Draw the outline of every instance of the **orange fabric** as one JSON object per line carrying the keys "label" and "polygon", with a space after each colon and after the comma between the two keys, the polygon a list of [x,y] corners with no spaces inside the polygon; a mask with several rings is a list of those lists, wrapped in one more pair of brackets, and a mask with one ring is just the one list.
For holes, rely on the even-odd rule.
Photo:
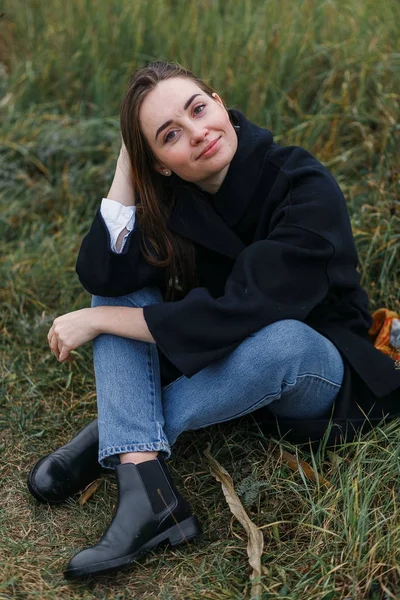
{"label": "orange fabric", "polygon": [[396,363],[400,361],[400,347],[392,345],[390,337],[391,337],[391,333],[393,322],[398,320],[400,324],[400,317],[398,313],[385,308],[381,308],[372,313],[373,323],[369,331],[369,335],[374,344],[375,347],[382,352],[390,356]]}

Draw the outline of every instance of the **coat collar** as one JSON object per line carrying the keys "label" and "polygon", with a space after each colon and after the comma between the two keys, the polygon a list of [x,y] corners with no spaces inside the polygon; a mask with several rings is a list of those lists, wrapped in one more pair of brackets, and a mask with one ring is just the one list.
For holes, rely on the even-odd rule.
{"label": "coat collar", "polygon": [[228,172],[219,190],[214,196],[215,209],[221,214],[228,225],[235,225],[241,218],[254,193],[260,177],[265,155],[273,143],[272,133],[255,125],[246,119],[242,113],[236,110],[230,110],[231,119],[237,132],[238,138],[238,148],[230,164]]}
{"label": "coat collar", "polygon": [[231,227],[238,223],[253,196],[260,177],[265,155],[273,143],[272,133],[255,125],[246,119],[241,112],[231,109],[229,113],[238,136],[238,148],[231,162],[226,176],[218,192],[214,195],[203,192],[197,185],[181,181],[177,190],[176,201],[168,223],[169,229],[202,245],[235,259],[245,246],[238,236],[234,233]]}

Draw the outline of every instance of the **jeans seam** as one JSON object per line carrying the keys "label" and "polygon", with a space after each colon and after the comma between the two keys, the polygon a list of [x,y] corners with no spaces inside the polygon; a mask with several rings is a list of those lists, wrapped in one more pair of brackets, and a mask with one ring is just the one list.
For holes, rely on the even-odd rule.
{"label": "jeans seam", "polygon": [[[159,440],[165,441],[165,443],[169,443],[167,438],[164,432],[163,426],[158,419],[156,413],[155,390],[154,364],[153,354],[151,345],[149,343],[148,347],[149,357],[148,362],[148,366],[151,372],[150,375],[150,391],[152,400],[153,420],[157,428]],[[161,397],[160,400],[162,405],[162,389],[160,392]]]}
{"label": "jeans seam", "polygon": [[162,391],[163,393],[169,389],[172,386],[180,380],[186,376],[182,375],[178,377],[178,378],[164,386],[162,389]]}
{"label": "jeans seam", "polygon": [[298,380],[302,378],[307,377],[311,379],[316,380],[323,384],[328,386],[341,387],[342,383],[337,383],[319,375],[314,374],[310,373],[303,373],[305,374],[298,375],[296,380],[294,383],[290,383],[284,380],[281,382],[291,386],[296,384]]}
{"label": "jeans seam", "polygon": [[[311,373],[305,373],[303,374],[298,376],[297,379],[301,378],[302,377],[311,377],[317,379],[323,383],[324,382],[325,382],[334,386],[340,387],[343,384],[339,383],[333,382],[328,379],[325,378]],[[162,389],[163,394],[165,392],[172,386],[180,380],[186,376],[182,375],[178,377],[178,378],[164,386]],[[286,383],[288,385],[294,385],[297,381],[293,383],[283,380],[282,383]]]}
{"label": "jeans seam", "polygon": [[150,345],[147,346],[148,354],[148,359],[147,361],[149,373],[150,387],[150,394],[152,406],[153,422],[157,423],[155,412],[154,390],[154,376],[152,360],[152,355]]}
{"label": "jeans seam", "polygon": [[[279,398],[279,391],[271,394],[265,396],[260,400],[259,400],[250,407],[241,412],[231,416],[227,419],[216,421],[211,422],[205,425],[202,425],[202,429],[203,428],[222,423],[238,418],[254,411],[258,405],[271,396],[276,396],[275,400]],[[322,377],[318,376],[314,374],[305,374],[298,376],[296,382],[288,384],[292,387],[296,384],[298,379],[304,377],[309,377],[313,379],[317,380],[324,385],[336,387],[340,389],[341,384],[337,384],[330,381]],[[267,405],[271,403],[272,401],[265,404]],[[288,383],[283,380],[282,384],[283,383]]]}

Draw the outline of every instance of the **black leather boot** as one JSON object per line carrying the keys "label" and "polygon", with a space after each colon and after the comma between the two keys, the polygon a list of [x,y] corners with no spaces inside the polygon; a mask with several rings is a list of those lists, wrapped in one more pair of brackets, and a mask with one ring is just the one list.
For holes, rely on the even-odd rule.
{"label": "black leather boot", "polygon": [[136,559],[152,550],[161,543],[168,542],[174,547],[193,539],[201,533],[200,527],[187,502],[178,491],[172,481],[163,458],[159,457],[136,465],[131,463],[120,464],[116,468],[119,498],[114,518],[97,545],[83,550],[74,556],[67,566],[64,575],[67,580],[91,575],[96,575],[129,567]]}
{"label": "black leather boot", "polygon": [[75,436],[71,441],[54,452],[40,459],[34,466],[28,475],[27,485],[30,492],[40,503],[59,504],[83,489],[90,483],[100,476],[102,469],[98,462],[98,427],[97,418]]}

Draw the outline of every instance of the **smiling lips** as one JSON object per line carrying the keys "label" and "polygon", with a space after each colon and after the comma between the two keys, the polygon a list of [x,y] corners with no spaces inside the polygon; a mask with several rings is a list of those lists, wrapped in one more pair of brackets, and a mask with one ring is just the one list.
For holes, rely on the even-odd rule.
{"label": "smiling lips", "polygon": [[217,152],[219,148],[219,143],[220,137],[218,137],[207,145],[203,151],[197,158],[196,160],[203,157],[207,158],[207,157],[211,156]]}

